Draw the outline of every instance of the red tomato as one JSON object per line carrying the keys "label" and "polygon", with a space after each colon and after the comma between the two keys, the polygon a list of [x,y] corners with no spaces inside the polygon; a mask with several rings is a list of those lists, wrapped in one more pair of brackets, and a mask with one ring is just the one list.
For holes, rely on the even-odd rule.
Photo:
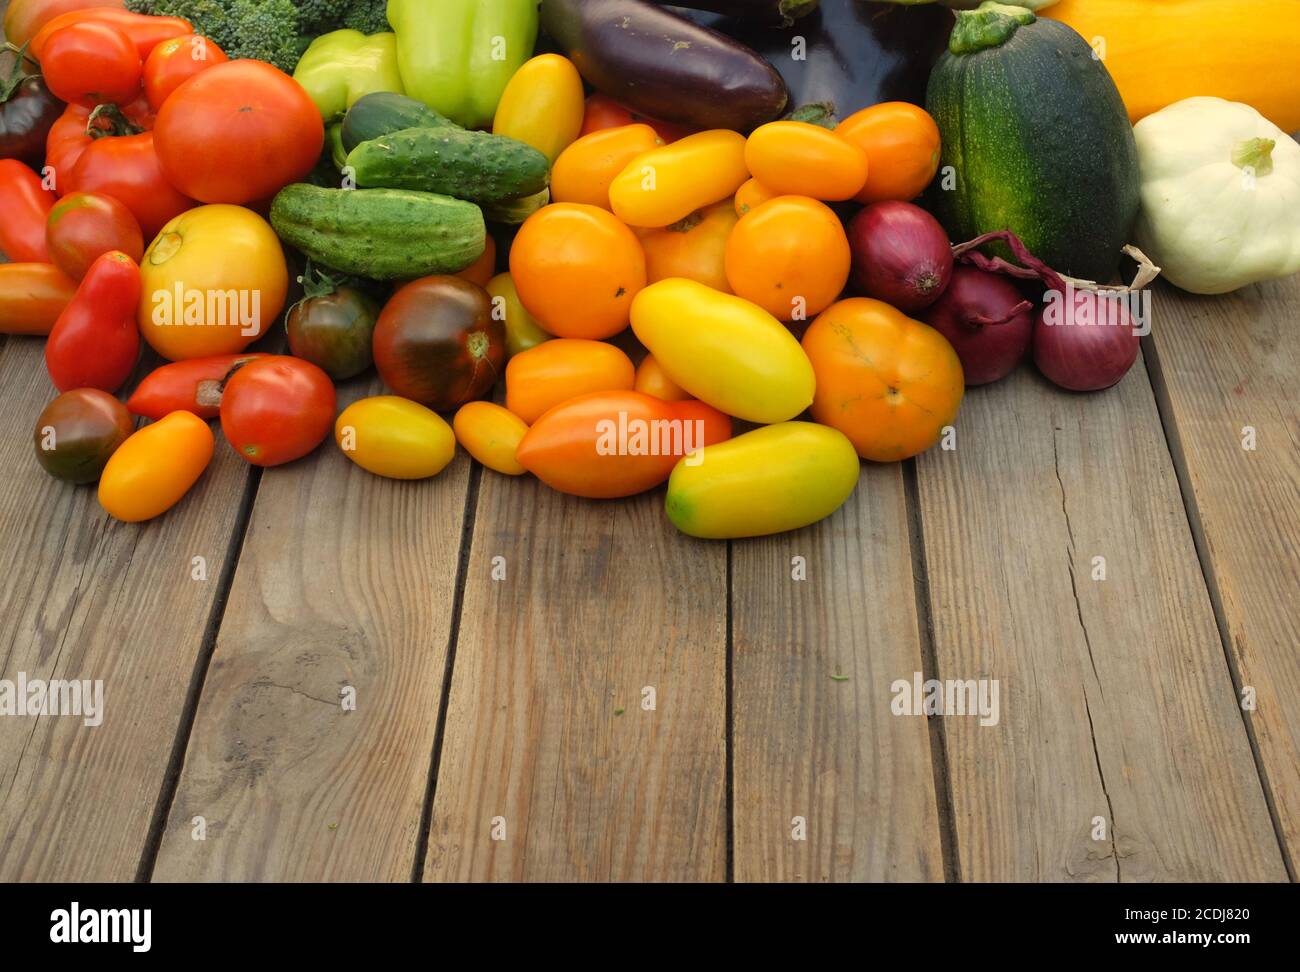
{"label": "red tomato", "polygon": [[[127,206],[139,223],[145,240],[150,241],[171,218],[194,206],[195,202],[177,191],[162,173],[151,131],[154,119],[145,100],[141,98],[122,108],[110,105],[96,111],[93,123],[91,110],[79,105],[69,105],[51,130],[47,139],[46,164],[53,168],[57,178],[56,191],[63,195],[76,191],[94,192],[114,197]],[[104,133],[94,139],[87,133],[88,127]]]}
{"label": "red tomato", "polygon": [[153,49],[144,65],[143,76],[145,95],[150,106],[156,113],[176,88],[191,77],[211,67],[229,60],[226,54],[212,41],[200,35],[186,34],[161,42]]}
{"label": "red tomato", "polygon": [[588,97],[580,137],[598,131],[640,123],[650,125],[665,143],[670,143],[694,133],[695,129],[673,123],[658,120],[636,113],[608,96],[600,94],[594,94]]}
{"label": "red tomato", "polygon": [[324,371],[309,362],[289,356],[269,355],[247,363],[226,381],[219,412],[223,431],[230,444],[251,464],[267,467],[290,462],[313,451],[332,430],[335,417],[336,397],[334,385]]}
{"label": "red tomato", "polygon": [[305,90],[290,77],[269,64],[253,60],[235,60],[209,68],[180,85],[163,104],[154,127],[158,156],[167,177],[179,190],[203,202],[242,204],[269,197],[286,185],[304,179],[315,166],[325,141],[321,114]]}
{"label": "red tomato", "polygon": [[41,70],[50,91],[61,100],[94,106],[101,103],[130,102],[139,94],[143,66],[136,47],[125,33],[106,23],[86,21],[66,26],[52,34],[46,43],[41,60]]}
{"label": "red tomato", "polygon": [[135,261],[121,252],[109,252],[98,258],[87,273],[72,299],[60,315],[46,343],[45,360],[51,380],[60,391],[82,388],[96,388],[112,394],[129,378],[139,356],[140,334],[136,321],[141,289],[140,271]]}
{"label": "red tomato", "polygon": [[91,0],[86,8],[69,10],[45,22],[30,40],[29,53],[38,63],[45,60],[45,46],[54,33],[70,25],[90,21],[102,23],[115,27],[131,39],[142,62],[148,57],[154,46],[169,38],[194,31],[193,24],[188,20],[177,17],[144,15],[120,9],[122,4],[98,6]]}
{"label": "red tomato", "polygon": [[0,159],[0,226],[0,250],[8,260],[15,262],[45,262],[49,260],[44,228],[49,213],[58,196],[43,187],[41,178],[17,159]]}
{"label": "red tomato", "polygon": [[131,413],[158,420],[175,411],[188,411],[204,419],[215,419],[220,415],[221,384],[235,367],[266,356],[261,354],[227,354],[179,361],[161,366],[144,378],[127,401],[126,406]]}
{"label": "red tomato", "polygon": [[71,277],[78,280],[82,279],[93,262],[104,253],[115,250],[125,253],[138,264],[143,255],[143,240],[138,221],[125,205],[113,197],[90,193],[75,192],[67,195],[50,210],[46,228],[46,244],[50,260]]}

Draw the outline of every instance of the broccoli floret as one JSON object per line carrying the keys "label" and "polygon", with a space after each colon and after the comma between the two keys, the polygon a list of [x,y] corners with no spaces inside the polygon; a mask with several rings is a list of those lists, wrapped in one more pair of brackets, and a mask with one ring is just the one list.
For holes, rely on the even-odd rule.
{"label": "broccoli floret", "polygon": [[253,58],[267,61],[290,73],[294,70],[311,37],[345,27],[359,30],[367,34],[390,30],[386,14],[387,0],[126,0],[127,8],[136,12],[155,15],[184,17],[194,25],[196,32],[210,38],[231,58]]}

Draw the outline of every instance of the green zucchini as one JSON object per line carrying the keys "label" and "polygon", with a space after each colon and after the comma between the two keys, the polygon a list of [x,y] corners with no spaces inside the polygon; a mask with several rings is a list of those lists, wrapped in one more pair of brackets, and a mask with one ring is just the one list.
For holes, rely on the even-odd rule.
{"label": "green zucchini", "polygon": [[1026,8],[986,1],[975,11],[959,11],[948,47],[931,74],[926,105],[942,135],[941,173],[930,194],[931,207],[955,242],[961,242],[989,232],[1011,229],[1035,255],[1061,273],[1101,281],[1110,280],[1117,271],[1122,247],[1129,241],[1139,206],[1139,175],[1135,142],[1125,107],[1112,79],[1087,42],[1066,24],[1038,18]]}
{"label": "green zucchini", "polygon": [[350,152],[347,161],[359,186],[417,190],[448,195],[478,203],[498,203],[538,193],[549,185],[549,161],[539,150],[513,139],[484,132],[455,129],[408,128],[362,143]]}
{"label": "green zucchini", "polygon": [[347,153],[363,142],[409,128],[461,128],[457,124],[416,99],[392,92],[374,92],[357,100],[344,116],[341,133],[342,145]]}
{"label": "green zucchini", "polygon": [[280,191],[273,200],[270,213],[271,224],[280,237],[319,264],[346,273],[383,280],[415,278],[433,274],[457,273],[473,264],[484,252],[487,232],[481,211],[472,203],[430,193],[383,189],[361,190],[326,189],[306,184],[293,184]]}

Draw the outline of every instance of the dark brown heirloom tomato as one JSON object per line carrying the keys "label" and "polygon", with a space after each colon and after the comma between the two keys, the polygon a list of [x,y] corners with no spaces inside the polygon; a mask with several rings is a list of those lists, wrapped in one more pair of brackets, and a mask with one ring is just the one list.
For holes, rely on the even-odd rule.
{"label": "dark brown heirloom tomato", "polygon": [[290,309],[286,319],[288,342],[293,355],[317,365],[337,382],[359,375],[372,365],[372,339],[379,311],[375,302],[354,287],[337,285],[326,275],[315,273],[310,265],[303,277],[305,296]]}
{"label": "dark brown heirloom tomato", "polygon": [[458,277],[430,276],[407,283],[391,299],[382,312],[374,332],[373,350],[375,363],[382,379],[394,392],[438,411],[452,411],[468,401],[480,398],[493,386],[505,362],[505,330],[503,322],[493,319],[490,298],[482,288]]}
{"label": "dark brown heirloom tomato", "polygon": [[51,94],[41,76],[21,77],[18,64],[14,73],[8,80],[0,80],[0,158],[12,158],[38,169],[45,159],[46,139],[51,128],[64,111],[64,103]]}
{"label": "dark brown heirloom tomato", "polygon": [[39,417],[34,432],[34,442],[37,459],[46,472],[58,479],[79,484],[97,481],[109,458],[134,430],[133,418],[122,403],[106,392],[91,387],[64,392],[48,404]]}

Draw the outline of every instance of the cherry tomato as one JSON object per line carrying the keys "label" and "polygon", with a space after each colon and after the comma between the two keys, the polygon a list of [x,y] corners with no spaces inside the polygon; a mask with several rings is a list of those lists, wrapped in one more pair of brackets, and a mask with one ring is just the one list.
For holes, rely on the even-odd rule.
{"label": "cherry tomato", "polygon": [[82,279],[93,262],[104,253],[116,250],[125,253],[138,264],[143,257],[143,238],[138,222],[128,208],[113,197],[91,193],[75,192],[67,195],[50,210],[46,231],[46,241],[50,260],[71,277],[78,280]]}
{"label": "cherry tomato", "polygon": [[345,380],[363,372],[373,364],[372,340],[380,309],[370,297],[353,287],[338,285],[329,277],[309,268],[302,278],[306,291],[304,297],[291,307],[286,317],[286,328],[290,350],[293,355],[317,365],[336,381]]}
{"label": "cherry tomato", "polygon": [[214,436],[207,423],[190,413],[182,411],[170,414],[159,421],[136,431],[111,455],[100,478],[97,496],[103,508],[112,516],[125,522],[140,522],[160,515],[182,499],[210,463],[214,447]]}
{"label": "cherry tomato", "polygon": [[495,382],[505,361],[505,324],[493,317],[488,296],[482,288],[454,276],[431,276],[408,283],[395,294],[381,312],[373,337],[374,361],[381,377],[396,393],[438,411],[449,411],[484,395]]}
{"label": "cherry tomato", "polygon": [[489,233],[486,237],[484,252],[474,264],[454,275],[485,289],[495,274],[497,248],[494,239]]}
{"label": "cherry tomato", "polygon": [[168,97],[185,81],[208,68],[230,60],[215,42],[200,35],[190,33],[171,38],[158,44],[149,55],[143,67],[143,79],[145,95],[151,108],[157,113]]}
{"label": "cherry tomato", "polygon": [[334,423],[336,402],[335,388],[328,375],[310,362],[287,356],[269,355],[250,362],[239,369],[226,381],[220,408],[222,429],[227,439],[249,463],[265,467],[287,463],[310,453],[325,439]]}
{"label": "cherry tomato", "polygon": [[601,341],[578,339],[559,339],[546,342],[512,357],[506,367],[506,407],[526,423],[531,424],[552,407],[579,395],[599,391],[629,390],[634,386],[635,370],[629,357],[616,346]]}
{"label": "cherry tomato", "polygon": [[34,432],[34,443],[38,463],[54,478],[78,484],[90,483],[98,479],[112,454],[135,430],[132,416],[116,397],[98,389],[83,388],[62,393],[47,406],[38,418]]}
{"label": "cherry tomato", "polygon": [[154,128],[162,170],[179,191],[203,202],[242,204],[269,198],[286,185],[303,179],[314,169],[324,144],[324,128],[320,112],[305,90],[289,76],[266,62],[243,59],[213,66],[186,81],[162,104]]}
{"label": "cherry tomato", "polygon": [[80,103],[91,107],[103,103],[129,102],[139,95],[143,66],[135,45],[122,31],[105,23],[86,21],[71,24],[53,33],[47,40],[40,60],[42,72],[50,91],[64,101]]}

